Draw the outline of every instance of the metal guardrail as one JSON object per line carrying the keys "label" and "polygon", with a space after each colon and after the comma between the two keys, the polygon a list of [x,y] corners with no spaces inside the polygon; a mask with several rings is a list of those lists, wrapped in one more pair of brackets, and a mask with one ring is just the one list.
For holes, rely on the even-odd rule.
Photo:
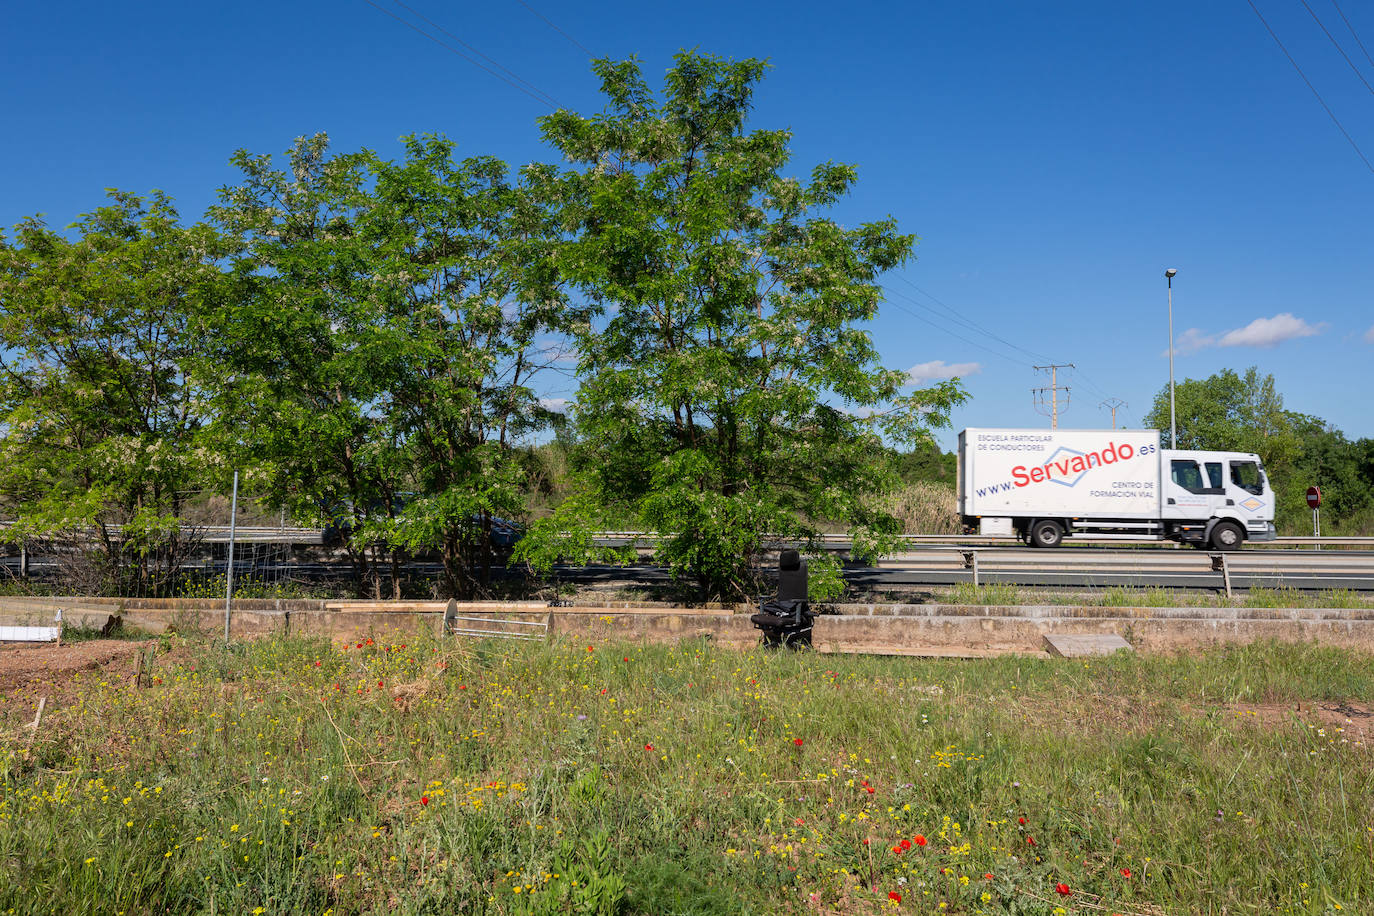
{"label": "metal guardrail", "polygon": [[[445,610],[443,618],[443,632],[448,635],[456,635],[517,640],[546,641],[551,637],[553,616],[552,611],[537,621],[514,620],[509,618],[483,617],[457,614],[460,605],[454,600],[450,600]],[[518,629],[504,629],[512,626]]]}
{"label": "metal guardrail", "polygon": [[[457,616],[452,618],[446,618],[446,632],[451,635],[464,635],[488,638],[497,638],[531,640],[539,641],[547,639],[549,631],[546,621],[532,622],[507,620],[498,618],[486,618],[466,616]],[[475,626],[476,624],[497,625],[537,628],[539,633],[500,630]],[[474,624],[466,627],[462,624]]]}
{"label": "metal guardrail", "polygon": [[[899,542],[912,545],[947,545],[1025,546],[1013,538],[978,535],[939,534],[935,535],[904,534],[897,537]],[[1349,536],[1316,537],[1310,536],[1278,537],[1272,541],[1247,543],[1247,547],[1332,545],[1337,546],[1374,546],[1374,537]],[[600,546],[637,546],[652,547],[660,538],[655,532],[632,531],[597,532],[593,537]],[[1133,547],[1155,545],[1171,547],[1176,546],[1175,542],[1159,540],[1122,541],[1112,538],[1096,538],[1075,535],[1065,543],[1096,543],[1122,545]],[[848,535],[824,534],[817,539],[829,550],[843,551],[853,545]]]}

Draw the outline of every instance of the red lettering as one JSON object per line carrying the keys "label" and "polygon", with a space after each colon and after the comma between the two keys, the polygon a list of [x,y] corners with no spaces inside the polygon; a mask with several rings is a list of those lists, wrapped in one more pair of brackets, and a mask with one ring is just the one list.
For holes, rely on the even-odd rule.
{"label": "red lettering", "polygon": [[1134,456],[1134,448],[1129,444],[1123,444],[1119,446],[1118,452],[1121,460],[1127,460]]}
{"label": "red lettering", "polygon": [[1067,476],[1070,472],[1071,461],[1066,460],[1061,462],[1059,461],[1054,462],[1054,466],[1060,476]]}
{"label": "red lettering", "polygon": [[1011,471],[1016,487],[1025,487],[1030,481],[1024,466],[1017,466]]}
{"label": "red lettering", "polygon": [[1048,477],[1043,468],[1035,468],[1031,470],[1030,476],[1032,481],[1037,482],[1045,481]]}

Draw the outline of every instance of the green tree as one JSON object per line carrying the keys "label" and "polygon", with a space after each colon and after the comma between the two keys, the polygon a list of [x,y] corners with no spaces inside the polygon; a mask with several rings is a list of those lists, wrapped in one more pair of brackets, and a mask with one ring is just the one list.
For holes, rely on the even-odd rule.
{"label": "green tree", "polygon": [[487,587],[492,557],[492,518],[525,516],[532,468],[525,453],[515,447],[562,418],[545,409],[533,384],[564,355],[564,332],[584,319],[584,311],[561,297],[548,253],[557,233],[548,208],[523,184],[509,182],[505,164],[488,156],[454,161],[452,142],[434,137],[408,139],[406,161],[397,165],[371,157],[372,193],[357,227],[358,238],[370,249],[375,301],[391,331],[395,371],[389,372],[378,411],[384,443],[383,456],[394,477],[408,477],[415,492],[400,513],[370,528],[380,538],[411,550],[439,549],[451,592],[466,595]]}
{"label": "green tree", "polygon": [[32,218],[17,225],[13,242],[0,241],[0,497],[14,514],[14,524],[3,533],[11,541],[64,540],[93,562],[72,568],[74,588],[115,594],[162,595],[173,591],[189,544],[180,527],[187,496],[216,470],[215,456],[203,446],[207,394],[187,374],[204,333],[194,317],[224,294],[225,279],[216,262],[227,250],[221,235],[205,225],[183,227],[170,199],[157,192],[146,198],[112,190],[109,203],[75,222],[70,239]]}
{"label": "green tree", "polygon": [[[369,293],[366,248],[354,233],[365,199],[365,154],[329,156],[327,136],[299,138],[286,154],[287,170],[274,168],[271,156],[237,152],[231,161],[244,173],[240,184],[222,189],[211,218],[239,244],[233,260],[234,294],[209,312],[212,346],[201,368],[216,396],[216,442],[268,502],[287,507],[295,519],[350,535],[378,515],[398,514],[402,483],[388,477],[377,449],[372,409],[380,390],[380,375],[390,363],[395,344],[379,325]],[[380,594],[379,562],[385,545],[347,536],[344,541],[360,593]]]}
{"label": "green tree", "polygon": [[[1338,429],[1320,418],[1297,414],[1289,414],[1303,450],[1294,465],[1290,487],[1293,491],[1294,503],[1312,484],[1321,488],[1323,500],[1322,505],[1323,530],[1327,531],[1374,508],[1374,476],[1367,464],[1371,444],[1370,440],[1351,441]],[[1301,530],[1306,530],[1310,518],[1304,503],[1299,513]]]}
{"label": "green tree", "polygon": [[[1175,386],[1175,402],[1178,448],[1250,452],[1260,455],[1276,495],[1276,523],[1281,530],[1291,530],[1303,511],[1303,492],[1306,486],[1294,471],[1302,455],[1303,443],[1294,415],[1285,410],[1272,374],[1261,375],[1256,367],[1249,367],[1242,376],[1227,368],[1203,380],[1188,379]],[[1162,387],[1145,419],[1145,426],[1169,430],[1169,388]]]}
{"label": "green tree", "polygon": [[[1290,416],[1284,409],[1282,396],[1278,392],[1272,375],[1260,375],[1256,367],[1249,367],[1242,376],[1227,368],[1203,380],[1186,379],[1175,386],[1175,411],[1178,434],[1177,448],[1245,451],[1260,454],[1267,462],[1286,463],[1297,454],[1298,444]],[[1169,388],[1165,385],[1156,396],[1151,409],[1145,418],[1146,427],[1167,431],[1170,426]]]}
{"label": "green tree", "polygon": [[544,192],[556,202],[567,239],[552,253],[557,270],[598,312],[578,338],[581,382],[574,414],[582,444],[582,490],[528,536],[521,555],[540,565],[587,544],[586,535],[602,518],[631,517],[662,535],[659,559],[699,585],[703,595],[742,596],[753,590],[752,568],[775,538],[814,543],[822,520],[848,524],[861,556],[890,547],[899,522],[873,505],[894,480],[882,443],[916,441],[965,397],[957,382],[904,394],[905,374],[881,368],[871,338],[860,324],[875,317],[882,296],[876,277],[909,259],[914,241],[889,218],[847,229],[825,215],[857,180],[855,167],[828,162],[813,169],[808,182],[787,176],[789,132],[746,129],[745,124],[765,63],[683,52],[667,74],[663,99],[656,100],[635,60],[595,62],[609,106],[593,118],[562,110],[541,119],[544,136],[573,167],[545,179]]}
{"label": "green tree", "polygon": [[449,593],[468,596],[486,585],[493,517],[523,515],[524,467],[512,445],[550,422],[530,382],[558,356],[558,329],[577,316],[558,297],[545,251],[551,230],[546,209],[493,158],[453,159],[451,142],[440,138],[408,138],[405,162],[391,163],[367,151],[330,158],[325,135],[299,139],[287,154],[287,170],[274,169],[271,158],[239,152],[234,161],[245,173],[241,185],[225,189],[214,217],[244,243],[235,269],[241,295],[218,313],[223,431],[275,500],[291,506],[293,515],[342,530],[362,588],[381,593],[380,562],[398,563],[397,549],[440,552]]}

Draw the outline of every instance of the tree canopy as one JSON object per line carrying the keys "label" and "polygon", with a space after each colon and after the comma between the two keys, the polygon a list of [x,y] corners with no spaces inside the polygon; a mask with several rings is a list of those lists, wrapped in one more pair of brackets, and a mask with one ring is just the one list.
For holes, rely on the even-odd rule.
{"label": "tree canopy", "polygon": [[[1261,455],[1277,495],[1276,525],[1286,533],[1310,532],[1310,518],[1304,495],[1308,486],[1321,486],[1327,519],[1354,520],[1374,514],[1374,440],[1351,440],[1319,418],[1288,411],[1272,374],[1261,374],[1256,366],[1240,374],[1228,368],[1201,380],[1187,379],[1175,386],[1175,408],[1179,448],[1252,452]],[[1169,428],[1169,388],[1161,388],[1145,421],[1147,426]]]}
{"label": "tree canopy", "polygon": [[540,120],[546,139],[572,167],[543,177],[546,197],[557,200],[563,240],[551,250],[557,274],[594,306],[593,320],[577,331],[580,382],[574,415],[582,443],[582,492],[528,538],[522,555],[544,565],[569,548],[568,535],[588,531],[588,519],[617,513],[663,535],[658,557],[711,595],[738,597],[752,589],[751,572],[764,549],[782,539],[813,543],[824,520],[848,524],[861,557],[890,546],[897,522],[872,506],[895,479],[883,456],[882,440],[914,441],[965,397],[957,382],[905,393],[906,374],[883,368],[863,323],[875,317],[881,298],[878,275],[908,260],[915,240],[888,217],[847,229],[827,214],[857,180],[855,167],[831,162],[814,167],[806,181],[788,175],[790,133],[783,130],[750,130],[745,126],[765,63],[686,52],[678,56],[657,99],[635,60],[595,62],[608,106],[595,117],[562,110]]}

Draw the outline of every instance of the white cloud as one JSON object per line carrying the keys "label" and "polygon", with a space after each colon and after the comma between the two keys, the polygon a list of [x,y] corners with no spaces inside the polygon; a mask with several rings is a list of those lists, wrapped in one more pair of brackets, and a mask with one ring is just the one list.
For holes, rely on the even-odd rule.
{"label": "white cloud", "polygon": [[1230,331],[1221,336],[1217,343],[1220,347],[1245,346],[1268,348],[1284,341],[1317,335],[1325,328],[1325,324],[1312,325],[1286,311],[1271,318],[1259,318],[1244,327]]}
{"label": "white cloud", "polygon": [[1368,343],[1374,343],[1374,326],[1371,326],[1365,333],[1363,336],[1363,340]]}
{"label": "white cloud", "polygon": [[1217,339],[1215,335],[1207,335],[1198,328],[1190,328],[1180,334],[1176,342],[1175,349],[1176,354],[1183,355],[1195,352],[1210,346],[1215,346]]}
{"label": "white cloud", "polygon": [[[1284,341],[1314,336],[1326,329],[1326,323],[1310,324],[1286,311],[1271,318],[1258,318],[1247,325],[1220,334],[1210,335],[1197,328],[1189,328],[1177,337],[1174,352],[1179,355],[1185,355],[1210,347],[1249,347],[1270,348]],[[1365,336],[1370,342],[1374,342],[1374,327]]]}
{"label": "white cloud", "polygon": [[981,363],[971,362],[947,364],[942,360],[935,360],[914,366],[908,370],[908,376],[913,383],[919,383],[925,381],[945,380],[957,377],[964,377],[980,372],[982,367]]}
{"label": "white cloud", "polygon": [[541,407],[552,412],[562,413],[566,413],[571,403],[570,399],[559,397],[541,398],[539,402]]}

